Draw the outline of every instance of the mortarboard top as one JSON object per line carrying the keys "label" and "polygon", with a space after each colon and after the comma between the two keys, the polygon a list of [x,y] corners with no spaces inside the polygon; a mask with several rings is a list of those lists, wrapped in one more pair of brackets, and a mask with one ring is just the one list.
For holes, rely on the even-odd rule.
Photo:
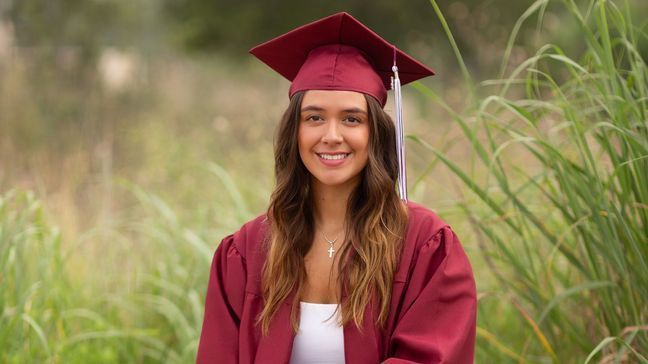
{"label": "mortarboard top", "polygon": [[253,48],[249,51],[277,72],[292,82],[289,92],[291,98],[297,91],[322,89],[327,90],[345,90],[361,92],[371,95],[384,107],[387,97],[387,89],[391,87],[391,79],[394,75],[392,66],[397,65],[401,84],[406,84],[424,77],[434,75],[434,71],[398,49],[346,12],[341,12],[299,27]]}

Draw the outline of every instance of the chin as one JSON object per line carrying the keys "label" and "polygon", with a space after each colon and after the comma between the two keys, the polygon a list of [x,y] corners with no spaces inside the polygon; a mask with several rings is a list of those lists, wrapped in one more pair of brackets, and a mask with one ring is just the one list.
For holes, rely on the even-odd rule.
{"label": "chin", "polygon": [[334,187],[338,186],[340,187],[345,186],[351,183],[355,183],[358,179],[358,175],[352,176],[332,176],[318,175],[314,175],[315,180],[319,183],[325,186],[330,187]]}

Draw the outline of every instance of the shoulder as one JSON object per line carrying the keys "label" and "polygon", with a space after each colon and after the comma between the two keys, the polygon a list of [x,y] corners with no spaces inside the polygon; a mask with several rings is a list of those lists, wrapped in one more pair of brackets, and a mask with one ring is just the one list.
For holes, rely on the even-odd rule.
{"label": "shoulder", "polygon": [[407,235],[408,239],[416,238],[414,240],[428,240],[445,228],[449,228],[449,225],[433,211],[417,203],[410,201],[407,202],[408,214],[408,222]]}
{"label": "shoulder", "polygon": [[459,241],[449,225],[433,211],[415,202],[407,201],[408,215],[408,224],[402,244],[401,250],[400,269],[396,272],[395,280],[403,282],[407,281],[415,266],[425,260],[425,265],[430,265],[435,266],[437,262],[444,259],[451,251],[457,248],[461,249]]}
{"label": "shoulder", "polygon": [[266,237],[269,225],[266,213],[263,213],[243,224],[238,230],[226,237],[223,241],[228,241],[234,249],[238,251],[240,255],[245,258],[250,254],[259,250]]}

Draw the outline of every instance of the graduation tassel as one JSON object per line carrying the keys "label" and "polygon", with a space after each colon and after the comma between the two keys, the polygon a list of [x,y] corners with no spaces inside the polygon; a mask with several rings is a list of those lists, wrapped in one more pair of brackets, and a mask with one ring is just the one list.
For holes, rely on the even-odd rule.
{"label": "graduation tassel", "polygon": [[396,143],[399,168],[398,183],[399,193],[401,200],[407,202],[408,198],[407,191],[407,179],[405,154],[404,135],[404,128],[402,114],[402,106],[401,85],[398,73],[398,68],[396,64],[396,47],[394,47],[393,62],[392,70],[394,74],[391,85],[394,92],[396,125]]}

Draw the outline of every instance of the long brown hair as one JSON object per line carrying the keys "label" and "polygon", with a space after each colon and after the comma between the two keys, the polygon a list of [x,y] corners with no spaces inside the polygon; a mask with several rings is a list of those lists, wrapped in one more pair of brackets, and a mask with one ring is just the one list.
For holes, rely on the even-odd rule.
{"label": "long brown hair", "polygon": [[[349,197],[346,214],[346,235],[348,243],[343,245],[338,253],[343,259],[338,259],[338,286],[348,294],[343,302],[338,291],[338,300],[341,304],[341,324],[345,324],[352,320],[361,329],[365,309],[375,297],[380,308],[377,323],[383,328],[388,315],[393,277],[399,260],[400,246],[407,223],[407,209],[398,197],[395,187],[398,171],[394,122],[373,97],[365,95],[368,108],[368,117],[370,128],[368,162],[362,173],[361,181]],[[299,155],[297,135],[300,119],[300,110],[304,92],[297,92],[291,99],[278,127],[274,148],[276,184],[267,213],[270,224],[266,261],[263,269],[261,286],[265,305],[258,318],[263,334],[267,334],[270,322],[280,305],[294,289],[296,293],[292,301],[291,323],[294,330],[298,330],[297,308],[306,277],[304,258],[310,247],[315,231],[309,173]]]}

